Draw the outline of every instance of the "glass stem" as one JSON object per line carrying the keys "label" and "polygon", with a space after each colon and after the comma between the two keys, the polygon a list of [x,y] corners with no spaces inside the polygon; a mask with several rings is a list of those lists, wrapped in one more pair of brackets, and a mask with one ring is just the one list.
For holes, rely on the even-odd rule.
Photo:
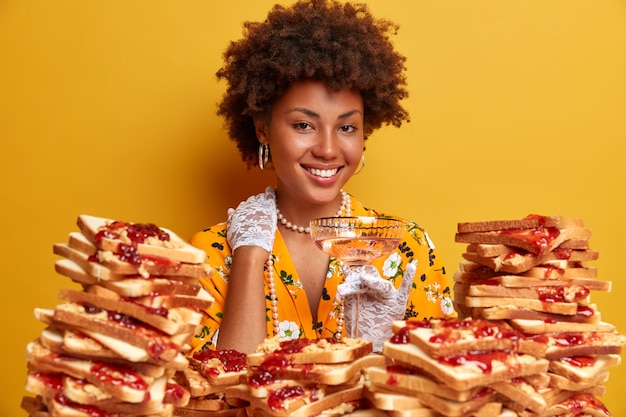
{"label": "glass stem", "polygon": [[360,303],[360,294],[356,293],[356,302],[355,321],[356,319],[354,330],[355,328],[355,339],[359,339],[359,323]]}

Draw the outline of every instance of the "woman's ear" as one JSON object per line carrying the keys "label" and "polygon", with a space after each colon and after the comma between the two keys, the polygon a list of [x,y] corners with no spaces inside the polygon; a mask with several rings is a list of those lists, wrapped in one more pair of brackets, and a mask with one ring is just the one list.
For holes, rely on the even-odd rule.
{"label": "woman's ear", "polygon": [[268,125],[264,119],[260,117],[254,117],[253,120],[254,122],[256,135],[259,143],[263,144],[267,144],[269,140],[268,139],[268,135],[267,131],[268,129]]}

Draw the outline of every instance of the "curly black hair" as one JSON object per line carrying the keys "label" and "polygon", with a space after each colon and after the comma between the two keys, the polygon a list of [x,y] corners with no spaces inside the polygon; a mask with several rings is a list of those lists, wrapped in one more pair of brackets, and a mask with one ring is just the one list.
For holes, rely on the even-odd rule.
{"label": "curly black hair", "polygon": [[404,71],[406,58],[395,51],[389,36],[397,34],[398,26],[385,19],[375,19],[364,4],[344,3],[334,0],[301,0],[289,7],[274,5],[264,22],[244,22],[244,38],[230,43],[224,54],[224,65],[216,74],[218,78],[227,80],[227,89],[216,113],[223,117],[230,138],[235,141],[243,159],[249,167],[258,164],[257,155],[259,143],[255,131],[253,117],[269,119],[273,103],[285,93],[295,81],[306,79],[321,80],[333,89],[354,88],[360,92],[364,106],[364,138],[386,123],[398,127],[410,118],[399,102],[408,96]]}

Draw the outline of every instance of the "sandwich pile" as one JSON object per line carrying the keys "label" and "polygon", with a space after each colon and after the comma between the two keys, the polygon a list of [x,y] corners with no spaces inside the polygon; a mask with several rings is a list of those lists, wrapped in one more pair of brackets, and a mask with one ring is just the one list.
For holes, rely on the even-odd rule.
{"label": "sandwich pile", "polygon": [[[619,364],[621,350],[626,340],[613,325],[602,321],[600,313],[591,301],[590,291],[610,291],[612,282],[597,279],[597,269],[589,264],[598,258],[598,252],[589,248],[590,231],[580,219],[531,215],[519,220],[459,223],[455,241],[468,244],[454,279],[455,306],[460,316],[497,322],[521,333],[527,338],[545,342],[546,349],[542,357],[549,361],[547,385],[539,387],[533,395],[537,403],[546,402],[544,407],[534,408],[509,398],[504,405],[521,415],[530,415],[529,410],[541,416],[574,415],[610,415],[598,397],[604,395],[605,387],[601,384],[608,379],[608,368]],[[494,387],[500,394],[507,395]]]}
{"label": "sandwich pile", "polygon": [[174,377],[176,381],[190,392],[190,398],[187,404],[177,406],[174,411],[174,415],[178,417],[246,417],[248,402],[235,398],[226,398],[226,391],[228,387],[245,383],[248,372],[247,354],[232,350],[214,350],[206,349],[195,353],[189,358],[189,366],[181,371],[178,371]]}
{"label": "sandwich pile", "polygon": [[172,416],[175,407],[187,405],[191,394],[174,379],[175,374],[187,368],[189,364],[185,354],[201,317],[201,310],[209,307],[214,299],[202,288],[199,280],[210,276],[210,270],[204,265],[205,253],[185,242],[172,232],[152,224],[130,223],[81,214],[77,222],[79,231],[69,233],[69,242],[54,244],[54,253],[63,257],[55,263],[55,270],[80,286],[61,289],[58,295],[63,302],[52,309],[36,308],[35,317],[46,325],[40,336],[27,345],[28,370],[25,389],[35,395],[22,397],[22,407],[33,417],[61,416],[84,417]]}
{"label": "sandwich pile", "polygon": [[382,364],[386,361],[382,355],[372,354],[372,343],[361,339],[324,339],[312,340],[308,339],[286,340],[271,338],[260,345],[256,353],[248,355],[248,375],[243,383],[226,388],[226,398],[231,400],[235,399],[248,403],[248,415],[253,416],[341,416],[362,408],[366,405],[363,395],[363,368]]}
{"label": "sandwich pile", "polygon": [[545,403],[537,403],[531,393],[546,382],[545,376],[550,362],[542,357],[547,345],[544,341],[525,337],[518,332],[498,323],[481,320],[455,318],[451,319],[410,320],[394,322],[393,328],[394,334],[383,346],[383,354],[390,360],[387,365],[366,369],[366,396],[376,408],[387,410],[393,416],[449,416],[453,417],[470,416],[492,417],[501,416],[503,398],[510,396],[531,410],[538,411]]}
{"label": "sandwich pile", "polygon": [[54,245],[54,252],[63,257],[55,263],[56,271],[81,285],[81,289],[62,289],[58,297],[66,302],[53,309],[36,309],[35,316],[48,327],[27,347],[28,369],[26,388],[36,396],[23,398],[22,407],[33,417],[143,417],[281,417],[285,416],[358,417],[611,417],[601,400],[610,368],[618,365],[626,337],[604,321],[590,297],[591,291],[611,291],[611,282],[597,279],[597,270],[589,264],[599,257],[589,246],[590,233],[581,220],[533,215],[518,220],[459,223],[455,241],[468,244],[454,279],[454,303],[459,317],[399,320],[393,323],[393,334],[383,345],[383,355],[372,353],[372,343],[361,339],[266,339],[252,355],[230,350],[203,350],[188,356],[188,343],[212,299],[198,281],[211,275],[203,252],[187,244],[170,231],[151,225],[125,223],[89,216],[78,216],[79,232],[70,233],[69,242]]}

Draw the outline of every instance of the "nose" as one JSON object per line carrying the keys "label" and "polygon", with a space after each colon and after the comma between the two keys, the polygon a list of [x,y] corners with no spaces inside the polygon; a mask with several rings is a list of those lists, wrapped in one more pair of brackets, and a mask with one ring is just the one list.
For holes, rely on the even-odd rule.
{"label": "nose", "polygon": [[327,159],[331,159],[337,156],[339,153],[340,146],[339,139],[335,131],[322,131],[317,134],[315,147],[314,145],[312,149],[312,153],[316,156],[320,158]]}

